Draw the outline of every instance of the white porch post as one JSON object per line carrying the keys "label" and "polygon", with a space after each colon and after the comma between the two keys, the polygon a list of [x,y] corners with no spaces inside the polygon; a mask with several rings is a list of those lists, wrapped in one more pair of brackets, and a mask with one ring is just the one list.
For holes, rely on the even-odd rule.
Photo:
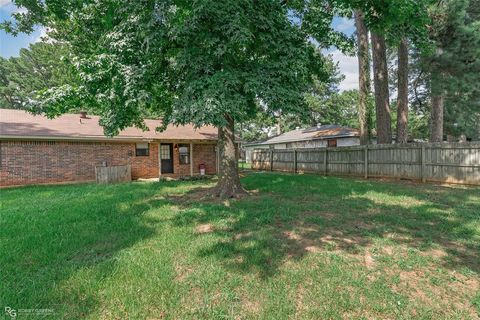
{"label": "white porch post", "polygon": [[159,141],[158,146],[158,159],[159,173],[159,177],[160,179],[162,174],[161,165],[161,144]]}
{"label": "white porch post", "polygon": [[190,143],[190,175],[193,176],[193,143]]}

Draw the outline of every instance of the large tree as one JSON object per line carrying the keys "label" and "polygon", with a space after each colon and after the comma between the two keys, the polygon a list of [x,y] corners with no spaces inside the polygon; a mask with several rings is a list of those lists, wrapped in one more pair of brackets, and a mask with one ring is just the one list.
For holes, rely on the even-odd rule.
{"label": "large tree", "polygon": [[411,109],[421,121],[416,123],[421,125],[415,129],[415,136],[442,142],[445,136],[456,137],[463,135],[470,139],[480,140],[480,90],[478,84],[480,80],[480,24],[480,2],[476,0],[445,1],[431,7],[429,11],[432,18],[429,36],[434,49],[426,52],[411,44],[410,52],[410,97]]}
{"label": "large tree", "polygon": [[[362,23],[372,32],[372,42],[376,116],[377,142],[382,143],[391,143],[392,139],[391,132],[391,122],[388,81],[389,77],[386,60],[386,52],[387,46],[399,46],[399,53],[405,52],[405,42],[408,38],[422,48],[426,48],[428,20],[427,7],[434,0],[420,0],[416,1],[394,0],[335,0],[348,6],[355,11],[358,41],[365,37]],[[401,140],[406,141],[408,105],[404,101],[407,83],[408,71],[405,67],[405,55],[403,55],[399,68],[402,77],[401,88],[402,92],[400,96],[401,114],[399,118],[401,130]],[[360,55],[361,51],[365,51],[365,44],[361,48],[359,43],[359,58],[368,56],[364,54]],[[361,61],[361,65],[366,65],[366,61]],[[363,83],[363,92],[367,89]]]}
{"label": "large tree", "polygon": [[430,142],[443,142],[444,132],[444,119],[447,132],[454,135],[464,133],[471,137],[479,137],[478,121],[480,120],[480,88],[478,84],[480,80],[480,17],[480,0],[446,0],[431,8],[431,12],[433,24],[430,32],[430,36],[436,48],[431,55],[423,55],[423,70],[430,75],[428,85],[431,96],[431,119]]}
{"label": "large tree", "polygon": [[408,64],[409,66],[408,59],[409,55],[408,50],[408,41],[406,38],[402,38],[399,45],[398,50],[398,75],[397,82],[398,80],[397,103],[397,115],[396,138],[396,143],[407,143],[408,139],[408,96],[409,92],[408,79]]}
{"label": "large tree", "polygon": [[21,109],[27,108],[32,101],[36,100],[38,95],[49,88],[67,84],[74,85],[78,83],[79,79],[74,67],[69,61],[69,52],[65,45],[58,43],[47,43],[39,42],[30,45],[28,49],[22,48],[18,57],[12,57],[8,59],[0,58],[0,107],[4,108]]}
{"label": "large tree", "polygon": [[[51,29],[50,37],[67,44],[71,50],[82,81],[78,87],[66,86],[50,89],[34,110],[53,116],[67,111],[81,100],[90,102],[100,116],[106,134],[112,135],[129,126],[145,127],[143,120],[146,114],[153,112],[163,117],[164,125],[192,123],[196,126],[211,125],[218,127],[220,157],[220,177],[215,194],[222,197],[235,197],[243,192],[238,175],[236,159],[235,124],[253,118],[259,112],[297,113],[304,110],[303,95],[313,76],[322,81],[326,81],[327,73],[323,72],[323,59],[309,42],[310,38],[303,25],[290,17],[296,8],[283,1],[200,0],[196,1],[153,0],[131,1],[111,0],[66,2],[59,0],[45,1],[17,0],[16,4],[25,7],[27,13],[15,16],[15,22],[7,22],[2,26],[9,32],[27,32],[32,30],[34,24],[41,24]],[[323,40],[320,33],[315,38],[319,43]],[[331,21],[323,21],[328,27]]]}
{"label": "large tree", "polygon": [[357,53],[359,68],[359,91],[358,114],[359,122],[360,144],[365,145],[369,143],[370,139],[370,127],[369,120],[370,118],[368,105],[368,101],[371,92],[370,66],[369,39],[368,32],[364,19],[364,15],[362,11],[356,9],[355,14],[355,22],[357,37]]}
{"label": "large tree", "polygon": [[374,80],[375,96],[376,122],[377,143],[382,144],[390,144],[392,141],[390,108],[390,98],[388,84],[388,74],[385,39],[383,35],[372,32],[372,48]]}

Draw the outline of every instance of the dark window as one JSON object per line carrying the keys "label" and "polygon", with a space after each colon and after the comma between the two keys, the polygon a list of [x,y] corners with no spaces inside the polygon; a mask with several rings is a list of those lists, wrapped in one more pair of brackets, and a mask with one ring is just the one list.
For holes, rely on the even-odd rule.
{"label": "dark window", "polygon": [[179,160],[180,164],[189,164],[190,162],[190,146],[186,144],[180,144],[179,147]]}
{"label": "dark window", "polygon": [[149,156],[149,144],[147,143],[137,143],[136,146],[136,156]]}
{"label": "dark window", "polygon": [[335,139],[332,139],[328,140],[328,147],[337,147],[337,140]]}

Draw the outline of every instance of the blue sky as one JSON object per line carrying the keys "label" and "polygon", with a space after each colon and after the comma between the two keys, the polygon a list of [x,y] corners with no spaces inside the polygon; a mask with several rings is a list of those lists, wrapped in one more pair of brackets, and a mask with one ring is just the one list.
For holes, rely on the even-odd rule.
{"label": "blue sky", "polygon": [[[40,37],[44,35],[42,28],[38,28],[31,35],[21,34],[15,37],[0,30],[0,56],[7,58],[14,56],[18,56],[21,48],[27,48],[29,44],[40,40]],[[328,52],[337,63],[338,61],[340,70],[345,76],[345,80],[341,83],[340,88],[341,90],[345,90],[358,88],[358,66],[356,57],[349,57],[344,55],[339,51],[335,49],[328,50]],[[332,24],[336,30],[341,31],[350,36],[355,31],[353,20],[344,18],[336,17]],[[0,0],[0,21],[9,20],[11,13],[20,10],[9,0]]]}
{"label": "blue sky", "polygon": [[[29,44],[39,40],[42,32],[39,27],[36,31],[29,35],[23,34],[19,35],[15,37],[9,34],[7,34],[2,30],[0,30],[0,56],[7,58],[13,56],[18,56],[21,48],[26,48]],[[12,12],[21,10],[18,8],[8,0],[0,0],[0,21],[9,20]]]}

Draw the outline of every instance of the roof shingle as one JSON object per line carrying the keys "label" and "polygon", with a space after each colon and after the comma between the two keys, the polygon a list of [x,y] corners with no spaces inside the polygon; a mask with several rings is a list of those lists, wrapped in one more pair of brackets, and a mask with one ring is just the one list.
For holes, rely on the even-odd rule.
{"label": "roof shingle", "polygon": [[323,139],[345,137],[356,137],[360,135],[357,129],[350,128],[337,125],[321,125],[323,126],[300,129],[293,130],[280,135],[270,139],[260,144],[272,144],[289,142],[310,140],[319,139]]}
{"label": "roof shingle", "polygon": [[46,139],[51,138],[101,140],[151,140],[155,139],[164,140],[217,140],[217,129],[212,126],[206,126],[196,129],[191,125],[179,126],[169,125],[165,131],[156,133],[155,128],[161,125],[161,120],[146,119],[145,122],[150,131],[143,131],[137,128],[128,128],[120,132],[118,136],[113,137],[108,137],[104,135],[103,129],[99,124],[99,116],[87,116],[87,119],[81,119],[78,114],[65,114],[53,119],[49,119],[41,115],[34,115],[21,110],[4,109],[0,109],[0,137],[23,138],[41,138]]}

